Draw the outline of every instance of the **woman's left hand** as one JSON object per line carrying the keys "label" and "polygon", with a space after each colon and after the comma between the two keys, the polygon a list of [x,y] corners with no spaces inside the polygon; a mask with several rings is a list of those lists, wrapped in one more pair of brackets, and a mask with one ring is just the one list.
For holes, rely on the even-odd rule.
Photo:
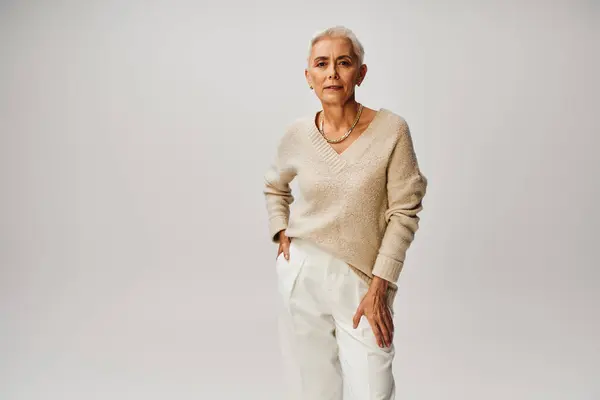
{"label": "woman's left hand", "polygon": [[358,327],[362,314],[367,318],[379,345],[382,348],[384,344],[388,347],[392,345],[393,333],[394,328],[392,315],[387,305],[387,282],[382,278],[375,276],[370,285],[369,289],[361,301],[353,318],[354,330]]}

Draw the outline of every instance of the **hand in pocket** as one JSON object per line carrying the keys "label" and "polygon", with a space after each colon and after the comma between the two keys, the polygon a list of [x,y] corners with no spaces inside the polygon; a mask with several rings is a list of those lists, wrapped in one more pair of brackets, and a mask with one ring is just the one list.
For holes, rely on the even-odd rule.
{"label": "hand in pocket", "polygon": [[281,230],[279,233],[279,246],[277,255],[277,259],[282,252],[283,252],[285,259],[289,261],[290,255],[290,247],[291,239],[285,235],[285,231]]}

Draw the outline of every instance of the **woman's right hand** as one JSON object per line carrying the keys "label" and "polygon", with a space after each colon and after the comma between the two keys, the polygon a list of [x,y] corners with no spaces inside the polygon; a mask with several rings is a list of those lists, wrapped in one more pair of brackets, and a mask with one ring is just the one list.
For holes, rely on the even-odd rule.
{"label": "woman's right hand", "polygon": [[277,255],[277,259],[283,251],[285,259],[289,261],[290,256],[289,254],[290,242],[291,242],[290,238],[285,235],[285,231],[281,230],[279,233],[279,246]]}

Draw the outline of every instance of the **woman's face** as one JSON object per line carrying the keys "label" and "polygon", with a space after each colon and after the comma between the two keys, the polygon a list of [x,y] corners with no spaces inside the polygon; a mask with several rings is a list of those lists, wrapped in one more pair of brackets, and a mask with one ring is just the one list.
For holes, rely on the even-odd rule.
{"label": "woman's face", "polygon": [[352,49],[351,43],[348,39],[342,38],[324,38],[316,43],[312,48],[308,68],[304,71],[308,84],[313,87],[315,93],[322,103],[335,104],[344,104],[354,93],[355,85],[360,83],[366,73],[366,65],[359,66],[357,58]]}

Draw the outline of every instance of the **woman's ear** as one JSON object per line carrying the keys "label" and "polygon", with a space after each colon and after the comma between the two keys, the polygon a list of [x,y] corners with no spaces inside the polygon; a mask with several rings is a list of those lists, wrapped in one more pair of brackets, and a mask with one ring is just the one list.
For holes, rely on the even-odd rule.
{"label": "woman's ear", "polygon": [[312,89],[313,87],[310,77],[310,76],[307,69],[304,70],[305,74],[305,78],[310,88]]}
{"label": "woman's ear", "polygon": [[362,83],[365,77],[367,72],[367,68],[366,64],[364,64],[360,67],[359,71],[356,83],[359,87],[361,83]]}

